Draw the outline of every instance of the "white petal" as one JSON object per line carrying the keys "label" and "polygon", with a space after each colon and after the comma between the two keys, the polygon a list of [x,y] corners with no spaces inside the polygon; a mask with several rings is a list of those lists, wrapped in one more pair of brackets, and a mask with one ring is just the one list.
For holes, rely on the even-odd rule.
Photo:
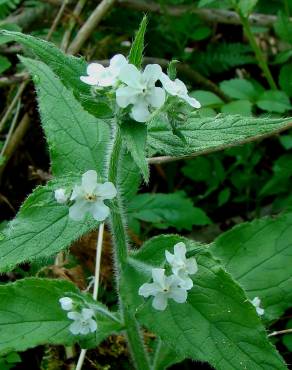
{"label": "white petal", "polygon": [[59,301],[63,310],[69,311],[72,310],[73,306],[73,302],[71,298],[67,297],[63,297],[59,299]]}
{"label": "white petal", "polygon": [[85,335],[89,333],[90,331],[89,325],[80,325],[80,334]]}
{"label": "white petal", "polygon": [[116,90],[116,101],[119,107],[124,108],[128,106],[129,104],[133,104],[135,101],[137,95],[137,91],[130,87],[125,86],[127,87],[121,87]]}
{"label": "white petal", "polygon": [[98,202],[93,203],[90,211],[93,217],[96,221],[103,221],[107,218],[110,213],[110,209],[101,201],[96,201]]}
{"label": "white petal", "polygon": [[131,64],[128,64],[121,68],[119,75],[119,79],[127,85],[133,88],[140,88],[141,86],[141,77],[142,77],[141,73],[135,66]]}
{"label": "white petal", "polygon": [[166,284],[165,273],[165,269],[157,268],[153,268],[152,271],[152,276],[154,283],[156,283],[163,289],[165,288]]}
{"label": "white petal", "polygon": [[90,319],[88,323],[90,332],[95,332],[97,329],[97,324],[95,320],[91,319]]}
{"label": "white petal", "polygon": [[257,314],[260,316],[264,315],[264,311],[265,312],[263,308],[260,307],[256,307]]}
{"label": "white petal", "polygon": [[159,78],[165,90],[171,95],[176,95],[177,91],[176,84],[164,73],[162,73]]}
{"label": "white petal", "polygon": [[94,311],[92,309],[84,308],[83,308],[81,312],[82,318],[85,320],[92,318],[94,315]]}
{"label": "white petal", "polygon": [[116,197],[117,193],[117,191],[113,183],[111,182],[106,182],[102,184],[98,184],[96,188],[96,193],[100,198],[105,199],[112,199]]}
{"label": "white petal", "polygon": [[159,87],[155,87],[151,89],[150,94],[147,98],[147,100],[152,107],[156,108],[160,108],[165,102],[165,90]]}
{"label": "white petal", "polygon": [[180,95],[187,95],[188,93],[187,87],[186,86],[183,81],[182,81],[179,79],[175,79],[174,81],[175,87],[177,91],[177,94]]}
{"label": "white petal", "polygon": [[133,106],[131,111],[131,115],[134,120],[138,122],[145,122],[149,119],[151,115],[148,109],[148,106],[146,102],[144,101],[139,101],[139,103],[137,103]]}
{"label": "white petal", "polygon": [[144,283],[139,289],[138,294],[144,296],[146,298],[152,295],[155,295],[157,292],[156,284],[150,283]]}
{"label": "white petal", "polygon": [[99,83],[100,76],[103,72],[105,68],[100,64],[96,63],[90,63],[87,68],[87,72],[88,76],[82,76],[80,77],[81,81],[87,84],[92,85],[98,85]]}
{"label": "white petal", "polygon": [[89,170],[82,175],[82,186],[85,191],[86,192],[92,194],[94,191],[96,187],[97,183],[97,172],[94,170]]}
{"label": "white petal", "polygon": [[167,262],[171,265],[173,263],[174,259],[174,255],[172,254],[167,250],[165,251],[165,255]]}
{"label": "white petal", "polygon": [[187,102],[187,103],[193,107],[198,109],[201,108],[201,104],[194,98],[190,97],[187,95],[179,95],[180,97],[181,98]]}
{"label": "white petal", "polygon": [[99,82],[99,78],[96,76],[82,76],[81,75],[80,80],[86,84],[90,85],[91,86],[97,86]]}
{"label": "white petal", "polygon": [[66,203],[68,199],[68,195],[66,195],[66,193],[65,189],[61,188],[60,189],[56,189],[54,194],[55,196],[55,200],[56,198],[57,203],[62,204]]}
{"label": "white petal", "polygon": [[163,293],[158,293],[154,298],[152,304],[153,308],[157,309],[162,311],[166,309],[167,305],[167,295]]}
{"label": "white petal", "polygon": [[162,70],[160,65],[156,64],[150,64],[146,66],[142,75],[143,75],[143,78],[146,82],[148,87],[154,86],[156,81],[159,79],[162,73]]}
{"label": "white petal", "polygon": [[260,305],[261,301],[259,298],[260,297],[256,297],[250,302],[256,307],[258,307]]}
{"label": "white petal", "polygon": [[128,63],[127,59],[121,54],[118,54],[114,56],[110,59],[110,67],[115,71],[119,72],[123,66],[127,65]]}
{"label": "white petal", "polygon": [[90,209],[91,204],[89,203],[85,200],[76,200],[74,204],[69,208],[69,217],[75,221],[79,221],[83,220],[86,214]]}
{"label": "white petal", "polygon": [[179,259],[183,261],[187,258],[185,257],[186,251],[186,247],[184,243],[182,242],[180,242],[174,245],[174,254],[176,259]]}
{"label": "white petal", "polygon": [[80,313],[73,311],[72,312],[68,312],[67,315],[68,318],[72,320],[78,321],[81,320],[82,317]]}
{"label": "white petal", "polygon": [[181,277],[181,280],[179,284],[180,288],[187,290],[189,290],[193,287],[193,283],[192,279],[187,276],[189,275],[185,275]]}
{"label": "white petal", "polygon": [[186,302],[187,298],[187,291],[184,289],[176,287],[175,287],[171,289],[169,293],[169,297],[171,298],[178,303],[182,303]]}
{"label": "white petal", "polygon": [[193,258],[188,258],[186,262],[186,267],[187,271],[189,274],[193,274],[197,273],[198,269],[198,267],[197,262],[195,257],[191,257]]}
{"label": "white petal", "polygon": [[72,192],[70,199],[71,200],[75,200],[79,198],[83,197],[84,193],[83,188],[81,186],[77,185],[75,185]]}
{"label": "white petal", "polygon": [[72,323],[69,327],[69,329],[73,335],[78,335],[80,333],[81,329],[81,327],[80,322],[76,321]]}

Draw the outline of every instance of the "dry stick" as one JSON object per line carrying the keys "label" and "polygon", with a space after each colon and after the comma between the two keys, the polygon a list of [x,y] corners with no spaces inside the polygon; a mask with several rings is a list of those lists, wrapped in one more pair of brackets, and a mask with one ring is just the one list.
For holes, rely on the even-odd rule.
{"label": "dry stick", "polygon": [[5,153],[6,160],[2,166],[0,168],[0,179],[8,161],[11,157],[23,138],[28,128],[30,123],[30,119],[29,114],[25,113],[19,124],[16,129],[12,135],[10,140],[7,145]]}
{"label": "dry stick", "polygon": [[88,0],[79,0],[74,9],[72,14],[72,18],[70,19],[68,27],[64,34],[61,44],[61,51],[62,49],[65,53],[67,50],[69,45],[71,34],[75,26],[77,18],[79,17],[87,1]]}
{"label": "dry stick", "polygon": [[278,331],[275,331],[269,334],[268,333],[268,337],[277,336],[277,335],[286,334],[292,334],[292,328],[288,329],[286,329]]}
{"label": "dry stick", "polygon": [[[100,268],[101,257],[104,228],[104,223],[101,223],[99,226],[98,238],[97,243],[96,252],[95,273],[94,285],[93,294],[93,300],[97,300],[99,284]],[[85,357],[87,350],[85,349],[81,349],[80,355],[77,363],[76,370],[81,370],[85,359]]]}
{"label": "dry stick", "polygon": [[17,105],[16,112],[14,116],[13,120],[11,124],[7,135],[3,146],[1,151],[0,156],[4,156],[5,152],[10,140],[16,125],[19,114],[21,103],[21,101],[19,100]]}
{"label": "dry stick", "polygon": [[114,4],[116,0],[102,0],[100,4],[96,8],[88,19],[81,28],[72,42],[68,49],[68,54],[74,54],[78,53],[84,43],[90,36],[96,27],[102,19],[108,12]]}
{"label": "dry stick", "polygon": [[292,122],[278,129],[271,133],[262,134],[253,136],[233,143],[217,146],[213,148],[200,150],[191,154],[187,155],[175,156],[160,156],[147,159],[149,164],[161,164],[168,163],[180,160],[189,159],[201,155],[205,155],[222,150],[236,146],[242,145],[247,143],[252,142],[273,136],[291,128],[292,128]]}
{"label": "dry stick", "polygon": [[[186,13],[190,13],[198,15],[202,19],[208,22],[214,23],[231,24],[240,25],[241,23],[240,19],[236,12],[232,11],[217,9],[211,9],[199,8],[195,6],[191,5],[180,5],[176,6],[166,6],[168,14],[175,17],[179,17]],[[164,13],[163,12],[161,6],[158,2],[141,0],[117,0],[117,4],[118,6],[144,12],[152,12],[160,14]],[[272,28],[277,19],[278,16],[255,13],[249,16],[249,23],[254,26],[268,27]],[[62,0],[41,0],[47,2],[53,5],[60,5]],[[292,17],[290,20],[292,21]]]}
{"label": "dry stick", "polygon": [[5,87],[20,83],[28,79],[28,75],[24,74],[17,74],[7,77],[1,77],[0,80],[0,88],[3,87]]}
{"label": "dry stick", "polygon": [[55,19],[54,20],[52,25],[47,35],[46,40],[49,41],[51,39],[52,35],[56,29],[59,22],[60,21],[63,14],[65,10],[66,6],[68,2],[68,0],[64,0],[62,3],[62,4]]}

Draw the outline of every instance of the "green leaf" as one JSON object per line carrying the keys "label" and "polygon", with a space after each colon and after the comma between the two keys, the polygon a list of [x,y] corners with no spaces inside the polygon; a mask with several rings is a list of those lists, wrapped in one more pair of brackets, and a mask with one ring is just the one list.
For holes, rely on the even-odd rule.
{"label": "green leaf", "polygon": [[220,207],[225,204],[227,203],[230,198],[231,192],[230,193],[230,188],[226,188],[224,189],[219,193],[218,198],[218,206]]}
{"label": "green leaf", "polygon": [[274,24],[274,28],[277,36],[281,39],[289,43],[291,43],[292,37],[292,23],[289,18],[284,12],[280,11],[279,11],[277,15],[277,18],[275,23]]}
{"label": "green leaf", "polygon": [[180,230],[184,229],[191,230],[193,225],[206,225],[212,222],[202,209],[193,206],[192,200],[188,199],[183,191],[170,194],[161,194],[157,193],[151,194],[146,193],[137,195],[130,203],[128,207],[129,217],[137,219],[141,221],[149,222],[155,224],[156,227],[163,228],[174,227]]}
{"label": "green leaf", "polygon": [[240,11],[244,17],[248,17],[252,12],[258,2],[258,0],[240,0],[238,4],[238,7]]}
{"label": "green leaf", "polygon": [[268,134],[278,133],[280,130],[289,129],[292,125],[292,118],[286,118],[277,119],[269,118],[259,118],[245,117],[237,115],[218,115],[215,117],[200,117],[198,113],[194,113],[194,116],[186,118],[185,122],[179,125],[179,129],[186,139],[187,144],[185,144],[178,138],[173,135],[171,130],[165,120],[163,115],[152,121],[148,125],[148,142],[152,156],[156,153],[173,156],[186,155],[193,155],[200,152],[221,150],[227,147],[239,145],[248,141],[259,139]]}
{"label": "green leaf", "polygon": [[239,225],[228,231],[217,238],[211,248],[214,255],[221,259],[222,263],[226,266],[227,271],[231,273],[234,279],[238,281],[245,290],[250,299],[252,299],[257,296],[262,300],[262,306],[265,310],[265,319],[272,320],[279,318],[284,312],[284,311],[292,306],[292,294],[291,287],[292,279],[291,275],[292,255],[291,238],[292,240],[292,214],[284,214],[276,218],[266,218],[257,220]]}
{"label": "green leaf", "polygon": [[201,361],[207,361],[217,370],[234,370],[251,369],[255,370],[286,369],[282,360],[274,348],[268,341],[265,330],[254,308],[247,299],[243,291],[222,268],[218,262],[202,247],[200,252],[195,255],[198,263],[198,273],[193,276],[194,286],[188,293],[188,301],[182,305],[170,300],[166,311],[157,311],[151,307],[151,298],[141,305],[142,300],[136,293],[140,285],[150,280],[152,267],[163,267],[165,262],[165,250],[173,251],[173,245],[179,241],[185,242],[189,250],[196,249],[198,244],[181,237],[169,235],[156,237],[146,242],[142,248],[131,256],[127,272],[128,286],[124,288],[131,294],[132,304],[140,305],[137,309],[137,317],[144,326],[157,335],[176,352],[188,358]]}
{"label": "green leaf", "polygon": [[257,101],[257,106],[263,110],[270,112],[283,113],[291,109],[292,107],[290,103],[289,97],[287,96],[285,92],[281,91],[269,90],[260,95]]}
{"label": "green leaf", "polygon": [[287,150],[292,149],[292,135],[281,135],[279,138],[281,145]]}
{"label": "green leaf", "polygon": [[157,339],[158,343],[153,356],[152,367],[152,369],[159,370],[163,370],[167,369],[172,365],[182,362],[185,358],[186,357],[182,355],[177,353],[163,342],[159,339]]}
{"label": "green leaf", "polygon": [[137,68],[141,68],[143,57],[144,46],[144,42],[145,34],[147,26],[147,18],[148,17],[144,16],[140,24],[139,30],[137,32],[134,40],[130,50],[129,56],[128,58],[130,63],[135,65]]}
{"label": "green leaf", "polygon": [[224,93],[232,98],[242,100],[248,100],[253,101],[257,96],[257,92],[255,88],[251,82],[247,80],[237,78],[235,79],[227,80],[220,83],[220,87],[221,89]]}
{"label": "green leaf", "polygon": [[279,76],[279,84],[282,90],[290,97],[292,97],[292,64],[288,64],[281,67],[280,73]]}
{"label": "green leaf", "polygon": [[136,164],[140,170],[146,183],[149,181],[149,168],[146,156],[146,148],[147,132],[147,128],[145,124],[132,121],[123,122],[120,128],[123,141]]}
{"label": "green leaf", "polygon": [[55,203],[54,190],[59,188],[66,187],[70,188],[75,183],[80,181],[80,177],[70,175],[70,176],[50,182],[47,186],[37,188],[27,199],[22,206],[15,219],[10,222],[1,232],[0,249],[0,272],[8,271],[14,268],[18,264],[27,261],[31,261],[37,258],[45,258],[51,256],[68,247],[76,240],[89,231],[97,227],[98,223],[91,218],[86,219],[86,221],[81,223],[71,220],[68,216],[68,206]]}
{"label": "green leaf", "polygon": [[223,100],[213,93],[209,91],[199,90],[195,90],[190,93],[190,95],[194,97],[200,102],[202,107],[217,107],[222,105],[223,104],[224,104]]}
{"label": "green leaf", "polygon": [[221,107],[221,112],[225,114],[239,114],[242,116],[251,116],[252,114],[252,104],[250,101],[246,100],[237,100],[239,101],[234,101],[226,104]]}
{"label": "green leaf", "polygon": [[[31,279],[20,280],[15,283],[0,286],[0,309],[1,313],[0,324],[0,354],[4,354],[12,351],[22,351],[41,344],[56,344],[71,345],[75,342],[80,342],[84,345],[91,340],[91,346],[96,346],[109,335],[121,329],[121,325],[116,315],[109,312],[106,307],[92,300],[91,296],[82,294],[73,284],[66,281],[49,279],[43,279],[29,278]],[[71,296],[81,303],[90,305],[96,312],[96,319],[98,326],[98,330],[94,333],[87,336],[73,336],[69,330],[72,320],[68,319],[65,311],[61,309],[59,299],[65,296]]]}
{"label": "green leaf", "polygon": [[83,59],[65,54],[53,44],[35,37],[17,32],[13,32],[4,30],[0,30],[0,36],[2,35],[22,44],[27,47],[58,76],[62,82],[69,90],[73,90],[74,95],[82,104],[83,108],[95,116],[101,118],[108,118],[113,115],[110,108],[109,108],[106,100],[93,96],[91,87],[80,80],[80,76],[86,75],[87,62]]}
{"label": "green leaf", "polygon": [[212,35],[212,29],[209,27],[202,25],[203,26],[196,27],[194,31],[191,33],[190,37],[192,40],[201,41],[207,38]]}
{"label": "green leaf", "polygon": [[0,55],[0,74],[6,71],[11,65],[11,64],[8,58],[5,57]]}
{"label": "green leaf", "polygon": [[104,162],[100,159],[105,158],[107,147],[109,140],[109,127],[102,121],[97,119],[85,111],[76,99],[71,91],[67,90],[60,80],[57,78],[47,65],[39,61],[25,58],[20,58],[34,78],[34,82],[36,86],[41,117],[43,126],[49,146],[52,162],[52,171],[55,176],[61,176],[70,172],[75,172],[83,173],[91,169],[95,169],[99,174],[103,174],[104,168]]}

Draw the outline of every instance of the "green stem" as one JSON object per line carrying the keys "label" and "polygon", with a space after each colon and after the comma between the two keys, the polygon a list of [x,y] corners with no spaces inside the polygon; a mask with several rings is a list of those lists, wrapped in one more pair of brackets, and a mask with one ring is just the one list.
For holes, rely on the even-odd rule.
{"label": "green stem", "polygon": [[262,51],[257,43],[248,20],[248,18],[243,16],[241,12],[237,7],[236,10],[241,20],[243,27],[245,33],[254,52],[257,60],[261,69],[262,69],[264,75],[269,84],[270,88],[277,91],[277,87],[269,68],[269,67],[265,58]]}
{"label": "green stem", "polygon": [[118,190],[117,196],[113,204],[113,208],[110,217],[110,221],[115,249],[117,276],[117,282],[119,294],[121,312],[126,330],[126,334],[130,351],[137,369],[142,370],[146,370],[150,369],[148,357],[144,345],[139,325],[131,308],[127,303],[127,298],[119,288],[122,278],[122,273],[126,269],[128,253],[128,248],[126,227],[124,219],[123,203],[121,193],[118,186],[119,182],[119,166],[122,160],[123,152],[121,135],[118,127],[117,126],[113,128],[114,134],[114,141],[109,160],[108,180],[115,184]]}

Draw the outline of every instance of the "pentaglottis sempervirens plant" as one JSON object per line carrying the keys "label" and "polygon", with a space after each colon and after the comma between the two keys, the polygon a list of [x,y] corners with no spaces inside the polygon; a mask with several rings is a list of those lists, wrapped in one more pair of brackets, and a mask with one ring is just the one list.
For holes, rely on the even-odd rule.
{"label": "pentaglottis sempervirens plant", "polygon": [[[96,271],[92,295],[81,291],[68,281],[39,278],[27,278],[0,286],[0,354],[24,350],[44,343],[68,345],[79,343],[82,349],[76,369],[81,369],[86,350],[97,346],[112,333],[122,333],[126,336],[134,367],[138,369],[161,369],[187,358],[197,361],[205,361],[218,370],[285,369],[286,365],[267,336],[265,324],[279,318],[292,303],[290,267],[291,259],[291,214],[287,213],[273,219],[267,218],[240,225],[220,236],[211,245],[204,245],[177,235],[159,235],[149,240],[139,249],[129,245],[127,230],[127,212],[132,196],[137,192],[140,181],[149,182],[149,164],[159,161],[157,155],[182,156],[198,155],[255,140],[291,127],[291,118],[257,118],[234,115],[220,115],[204,118],[199,114],[200,102],[189,95],[185,84],[176,77],[175,64],[171,63],[166,74],[158,64],[142,66],[146,18],[144,18],[137,33],[128,57],[119,54],[112,57],[108,67],[95,63],[87,64],[83,59],[65,55],[53,45],[42,40],[16,32],[2,31],[3,34],[22,44],[35,54],[36,59],[19,57],[30,73],[36,87],[40,114],[51,157],[53,178],[46,186],[38,187],[25,201],[15,219],[11,221],[1,233],[0,250],[0,272],[9,272],[19,264],[53,256],[70,247],[72,243],[91,230],[99,229],[96,252]],[[105,223],[111,231],[114,248],[113,263],[116,270],[116,291],[119,301],[118,309],[114,312],[97,300],[98,294],[100,261]],[[146,329],[155,335],[157,344],[154,352],[149,351],[144,341],[142,332]]]}

